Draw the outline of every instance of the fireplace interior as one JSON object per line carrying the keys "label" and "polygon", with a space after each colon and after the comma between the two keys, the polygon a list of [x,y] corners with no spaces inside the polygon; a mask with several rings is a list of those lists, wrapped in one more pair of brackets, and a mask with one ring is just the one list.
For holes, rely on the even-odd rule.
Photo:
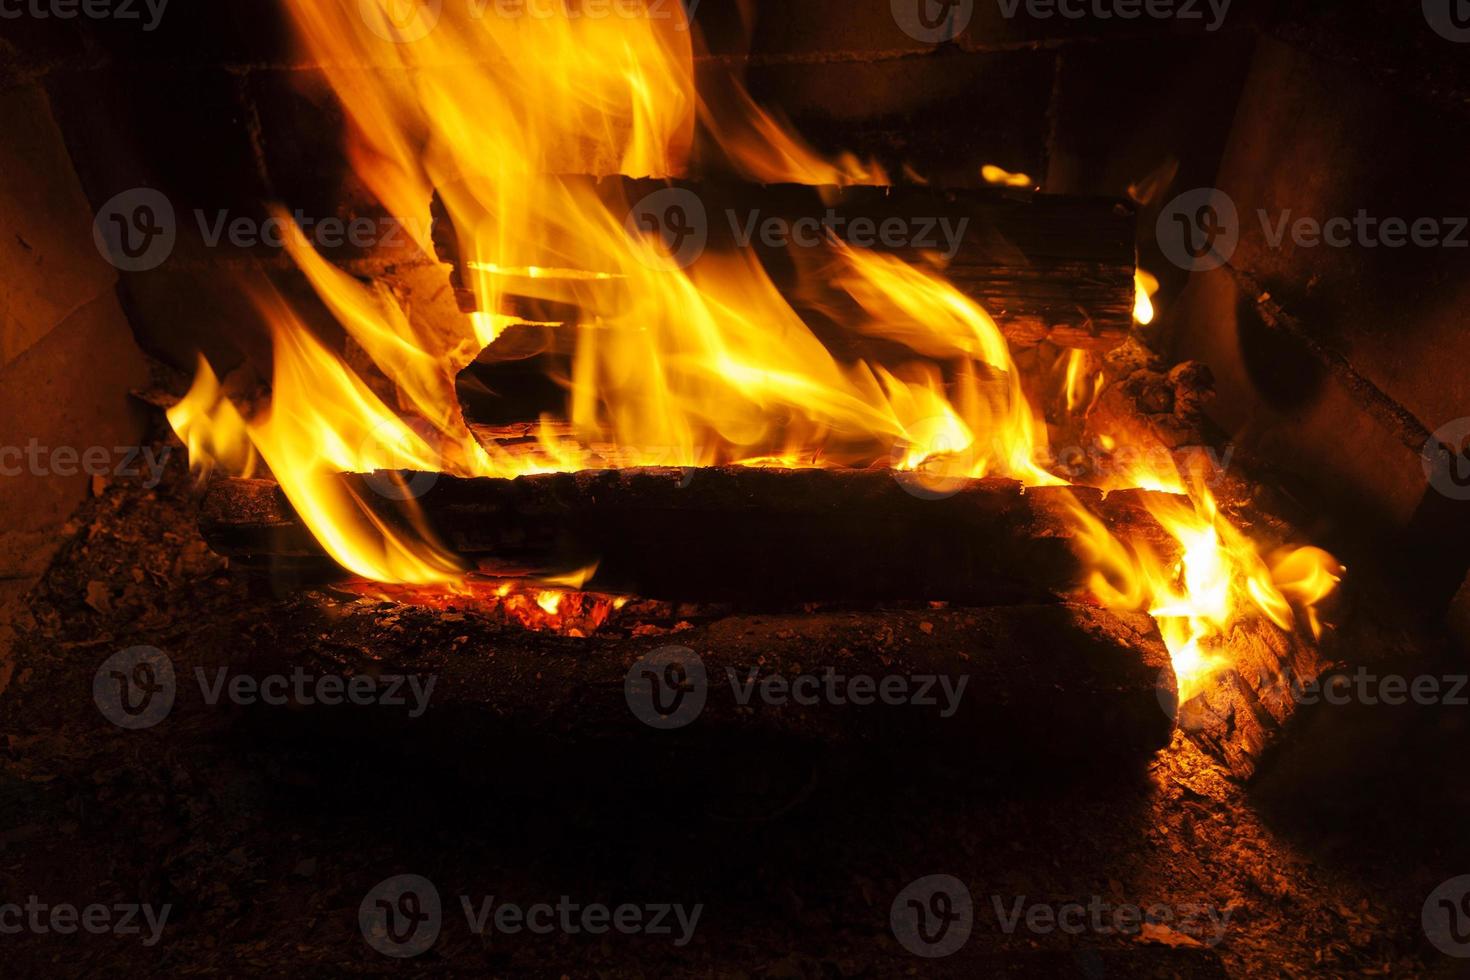
{"label": "fireplace interior", "polygon": [[1470,81],[1455,4],[1186,4],[946,3],[236,0],[185,5],[0,4],[0,261],[0,933],[18,975],[348,972],[633,977],[1461,975],[1470,950],[1470,797],[1460,771],[1470,745],[1470,390],[1465,379]]}

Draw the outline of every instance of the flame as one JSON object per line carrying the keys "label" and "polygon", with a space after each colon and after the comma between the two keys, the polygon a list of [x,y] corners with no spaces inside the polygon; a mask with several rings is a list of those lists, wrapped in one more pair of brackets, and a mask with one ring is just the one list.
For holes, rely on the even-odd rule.
{"label": "flame", "polygon": [[[405,451],[411,462],[457,473],[502,476],[609,465],[590,445],[616,445],[618,465],[866,465],[902,445],[902,465],[917,468],[944,457],[946,469],[966,477],[1000,471],[1039,484],[1057,481],[1033,462],[1044,436],[1028,406],[1002,336],[986,313],[933,272],[836,244],[825,272],[857,301],[867,319],[846,325],[910,345],[915,355],[903,363],[839,362],[800,318],[751,253],[707,256],[687,270],[670,263],[659,238],[630,235],[625,219],[632,204],[590,181],[558,178],[556,172],[668,175],[686,171],[698,116],[734,166],[752,180],[839,184],[887,182],[880,168],[852,157],[824,160],[741,89],[715,107],[694,92],[692,37],[676,4],[660,16],[576,17],[555,6],[534,18],[474,17],[473,5],[445,7],[433,31],[408,43],[389,43],[342,0],[287,0],[304,42],[326,70],[351,125],[348,156],[363,181],[407,228],[422,228],[429,199],[436,187],[458,230],[460,250],[481,310],[498,311],[513,294],[580,309],[571,374],[563,379],[574,440],[543,438],[540,455],[510,455],[477,445],[459,418],[453,374],[513,320],[492,311],[432,330],[415,322],[382,287],[367,287],[324,261],[300,236],[288,236],[288,249],[328,309],[397,388],[402,409],[431,427],[439,460]],[[339,417],[324,437],[358,443],[365,423]]]}
{"label": "flame", "polygon": [[180,402],[167,410],[166,417],[172,428],[187,448],[191,470],[203,480],[217,463],[233,474],[247,478],[255,473],[258,461],[254,448],[248,441],[245,422],[238,410],[225,396],[218,378],[203,355],[197,357],[196,373],[191,388]]}
{"label": "flame", "polygon": [[361,579],[352,579],[334,584],[333,588],[355,595],[443,611],[471,610],[497,621],[536,631],[552,632],[573,637],[590,636],[612,620],[630,602],[627,596],[596,592],[536,588],[521,582],[502,582],[472,576],[450,586],[423,586],[401,585]]}
{"label": "flame", "polygon": [[[348,124],[348,158],[360,181],[431,257],[429,202],[436,191],[454,225],[463,267],[481,313],[429,324],[382,284],[365,284],[331,265],[300,235],[287,236],[287,249],[323,307],[372,363],[355,370],[307,326],[310,316],[267,287],[250,287],[275,344],[270,408],[245,415],[223,396],[216,376],[202,360],[193,390],[169,415],[198,471],[216,465],[240,475],[262,461],[325,549],[347,569],[382,588],[430,588],[445,596],[487,595],[517,623],[595,629],[620,603],[578,598],[595,568],[550,581],[484,585],[434,537],[410,497],[393,498],[393,518],[345,474],[383,470],[507,477],[550,470],[650,465],[893,466],[934,490],[993,473],[1041,486],[1064,483],[1044,467],[1046,432],[1025,392],[1006,342],[990,316],[931,265],[833,243],[806,274],[852,300],[838,326],[886,352],[839,359],[798,314],[750,249],[678,262],[659,235],[631,232],[621,185],[555,175],[679,176],[689,172],[698,124],[739,174],[751,180],[816,184],[888,183],[881,168],[850,156],[824,159],[741,89],[716,105],[694,87],[695,38],[679,4],[652,5],[640,16],[579,17],[557,4],[528,17],[508,17],[479,4],[445,4],[428,32],[386,17],[397,0],[284,0],[313,63],[322,65]],[[1138,468],[1117,483],[1189,494],[1190,503],[1159,501],[1153,512],[1180,546],[1181,558],[1165,561],[1137,542],[1120,542],[1080,506],[1076,517],[1096,570],[1090,586],[1103,603],[1154,613],[1187,692],[1228,656],[1229,630],[1245,616],[1262,615],[1285,630],[1300,609],[1317,632],[1316,605],[1331,592],[1343,570],[1325,552],[1305,547],[1267,560],[1220,512],[1204,484],[1190,487],[1173,467]],[[548,326],[573,337],[564,415],[541,420],[534,454],[480,445],[463,421],[453,387],[457,372],[518,319],[510,312],[522,298],[576,311],[572,322]],[[1076,415],[1096,400],[1100,377],[1088,355],[1073,352],[1066,363],[1066,405]],[[1156,280],[1139,271],[1136,319],[1149,322]],[[1010,187],[1030,187],[1030,177],[987,165],[984,180]]]}
{"label": "flame", "polygon": [[1095,364],[1095,360],[1089,352],[1079,349],[1073,349],[1067,354],[1063,389],[1067,412],[1074,415],[1085,412],[1101,392],[1104,381],[1104,374]]}
{"label": "flame", "polygon": [[1109,481],[1107,488],[1144,487],[1171,495],[1150,498],[1147,507],[1178,546],[1178,558],[1165,560],[1143,541],[1119,542],[1104,525],[1074,501],[1072,509],[1078,523],[1080,545],[1094,568],[1087,587],[1100,602],[1112,608],[1147,611],[1156,621],[1172,659],[1181,702],[1200,692],[1216,672],[1231,665],[1230,647],[1233,629],[1252,618],[1263,617],[1284,631],[1295,629],[1294,609],[1300,609],[1315,639],[1322,633],[1317,605],[1334,591],[1345,569],[1327,552],[1313,547],[1281,548],[1268,563],[1262,546],[1249,538],[1222,513],[1200,467],[1186,481],[1162,445],[1155,453],[1133,457],[1138,462]]}
{"label": "flame", "polygon": [[1159,290],[1159,281],[1151,274],[1140,268],[1135,271],[1135,303],[1133,318],[1138,324],[1147,325],[1153,321],[1155,314],[1152,297]]}
{"label": "flame", "polygon": [[982,179],[991,184],[1016,188],[1030,188],[1034,183],[1031,177],[1024,173],[1013,173],[995,165],[987,164],[981,168]]}

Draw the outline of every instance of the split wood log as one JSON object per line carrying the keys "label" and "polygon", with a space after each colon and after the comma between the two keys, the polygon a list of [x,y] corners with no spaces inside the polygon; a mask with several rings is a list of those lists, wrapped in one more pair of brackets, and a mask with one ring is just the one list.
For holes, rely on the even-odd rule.
{"label": "split wood log", "polygon": [[[1285,499],[1269,487],[1227,467],[1234,451],[1210,444],[1211,427],[1202,408],[1214,395],[1213,378],[1206,366],[1195,361],[1171,365],[1132,338],[1102,359],[1106,381],[1086,416],[1086,443],[1095,444],[1107,434],[1123,445],[1147,446],[1167,456],[1181,473],[1198,472],[1206,480],[1224,515],[1259,541],[1300,541],[1302,536],[1275,505]],[[1267,750],[1279,740],[1297,707],[1292,691],[1316,680],[1326,662],[1318,643],[1301,624],[1293,631],[1283,630],[1261,615],[1247,615],[1234,625],[1219,650],[1230,662],[1178,710],[1179,729],[1240,780],[1253,776]],[[1076,472],[1073,478],[1089,478],[1086,472]]]}
{"label": "split wood log", "polygon": [[[736,467],[608,470],[545,474],[509,479],[436,477],[416,503],[446,545],[460,554],[554,572],[598,564],[590,589],[665,599],[779,604],[823,600],[929,600],[973,604],[1039,600],[1080,587],[1087,573],[1076,549],[1079,526],[1069,507],[1078,500],[1119,538],[1143,540],[1160,555],[1176,554],[1177,546],[1147,511],[1148,491],[1101,492],[1084,488],[1024,488],[1016,481],[988,477],[936,492],[889,470],[782,470]],[[204,500],[200,526],[212,549],[227,556],[307,556],[321,553],[275,483],[258,480],[216,480]],[[387,521],[394,520],[393,504],[371,489],[380,476],[346,476]]]}
{"label": "split wood log", "polygon": [[[1046,339],[1059,346],[1108,351],[1130,334],[1134,301],[1136,210],[1120,199],[1045,195],[1009,189],[949,190],[918,186],[901,187],[762,185],[728,181],[669,181],[652,179],[563,177],[561,182],[589,186],[613,215],[629,215],[629,225],[662,234],[682,264],[704,254],[728,254],[752,248],[777,287],[807,320],[845,322],[859,311],[855,300],[833,284],[826,236],[920,264],[936,252],[945,255],[944,274],[958,289],[985,308],[1012,343],[1026,348]],[[539,321],[576,322],[585,311],[618,306],[617,282],[582,278],[560,284],[543,270],[565,266],[558,258],[579,253],[575,242],[560,243],[549,229],[513,267],[541,266],[537,277],[499,274],[503,300],[499,312]],[[460,246],[460,235],[439,192],[433,197],[433,240],[440,259],[454,267],[450,276],[462,309],[469,313],[479,308]],[[572,273],[606,273],[614,270],[587,269]],[[458,221],[477,224],[460,212]],[[451,194],[458,203],[471,195]]]}
{"label": "split wood log", "polygon": [[[731,785],[753,784],[800,761],[870,780],[879,766],[910,773],[937,768],[965,774],[1016,770],[1046,780],[1065,762],[1116,771],[1167,746],[1174,726],[1166,708],[1176,685],[1167,652],[1151,620],[1145,614],[1116,614],[1077,602],[1000,607],[730,616],[664,636],[604,635],[581,639],[495,628],[467,609],[447,622],[439,608],[393,605],[388,627],[380,604],[334,604],[315,595],[305,622],[287,616],[270,648],[283,664],[258,664],[255,669],[275,670],[320,657],[326,670],[435,677],[432,708],[397,730],[381,710],[365,712],[362,744],[338,712],[292,710],[272,712],[271,734],[281,738],[280,725],[310,725],[361,750],[373,741],[402,742],[406,731],[419,760],[482,769],[482,776],[510,786],[526,779],[631,780],[720,783],[714,794],[731,803]],[[515,746],[492,761],[467,746]],[[798,789],[805,775],[797,772],[785,785]],[[779,797],[786,791],[773,785],[763,795]]]}
{"label": "split wood log", "polygon": [[1235,625],[1227,647],[1231,666],[1213,675],[1205,687],[1177,708],[1178,729],[1241,781],[1252,778],[1268,750],[1279,743],[1304,691],[1310,691],[1328,663],[1315,640],[1299,631],[1285,631],[1260,616]]}

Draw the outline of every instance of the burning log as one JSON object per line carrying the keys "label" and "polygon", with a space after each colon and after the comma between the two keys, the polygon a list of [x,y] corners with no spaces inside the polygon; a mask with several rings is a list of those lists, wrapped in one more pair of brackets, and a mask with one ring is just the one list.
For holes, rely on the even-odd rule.
{"label": "burning log", "polygon": [[[1026,488],[1012,479],[986,478],[931,490],[911,475],[882,470],[781,470],[740,467],[608,470],[534,475],[512,480],[439,476],[416,503],[447,546],[459,553],[551,574],[597,564],[588,588],[657,598],[782,604],[818,600],[940,600],[971,604],[1040,600],[1078,588],[1085,570],[1073,548],[1078,524],[1068,509],[1077,500],[1122,539],[1145,541],[1161,555],[1176,554],[1177,546],[1147,510],[1147,491],[1101,492],[1083,488]],[[273,481],[217,480],[210,486],[200,519],[204,536],[216,553],[238,557],[312,557],[321,551]],[[375,476],[346,476],[386,522],[396,520],[392,503],[371,490]]]}
{"label": "burning log", "polygon": [[[820,244],[830,237],[922,265],[927,254],[945,254],[944,275],[962,292],[986,308],[1011,343],[1028,348],[1046,339],[1059,346],[1107,351],[1129,336],[1134,305],[1135,213],[1131,203],[1114,199],[1043,195],[1006,189],[946,190],[924,187],[761,185],[733,182],[567,177],[564,182],[586,181],[614,214],[636,216],[639,203],[659,192],[682,194],[668,203],[679,210],[680,242],[694,240],[691,251],[729,254],[740,248],[752,248],[782,293],[818,330],[823,320],[843,321],[860,312],[851,297],[831,284],[828,249],[796,247],[803,241]],[[545,275],[516,279],[498,270],[505,296],[500,312],[538,321],[576,322],[580,305],[598,306],[599,283],[583,279],[577,283],[578,304],[547,295]],[[435,247],[440,259],[454,267],[450,277],[462,309],[469,313],[479,309],[456,229],[441,196],[436,193],[433,203]],[[576,254],[548,243],[547,254]],[[659,214],[669,214],[661,200]]]}
{"label": "burning log", "polygon": [[1265,753],[1279,741],[1297,706],[1298,698],[1315,683],[1328,663],[1315,642],[1298,634],[1285,631],[1262,619],[1240,624],[1231,634],[1231,667],[1212,678],[1207,686],[1177,708],[1178,728],[1241,781],[1253,777]]}
{"label": "burning log", "polygon": [[[439,608],[395,605],[392,629],[384,629],[377,604],[324,608],[314,595],[311,615],[270,647],[294,667],[305,649],[339,661],[332,669],[435,677],[433,708],[411,724],[415,756],[513,785],[527,778],[645,780],[663,792],[701,782],[721,804],[731,804],[732,788],[758,784],[756,808],[794,797],[812,774],[807,767],[871,778],[877,768],[912,774],[933,767],[965,773],[1013,771],[1022,776],[1050,778],[1056,765],[1140,762],[1168,744],[1174,726],[1167,709],[1175,684],[1167,653],[1149,617],[1070,603],[966,609],[889,610],[727,617],[662,636],[610,635],[577,640],[483,627],[472,611],[445,622]],[[280,738],[283,726],[309,725],[362,747],[337,711],[323,727],[321,711],[276,712],[265,728]],[[378,712],[360,737],[385,743],[397,740]],[[465,746],[515,745],[486,768],[484,755]],[[372,661],[357,662],[354,650],[372,650]]]}

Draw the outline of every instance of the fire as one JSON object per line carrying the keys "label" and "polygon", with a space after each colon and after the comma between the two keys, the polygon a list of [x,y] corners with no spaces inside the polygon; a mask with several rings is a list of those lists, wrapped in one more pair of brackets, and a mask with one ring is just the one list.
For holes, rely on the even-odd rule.
{"label": "fire", "polygon": [[[242,414],[202,360],[193,390],[169,416],[196,466],[246,474],[262,461],[331,557],[380,588],[430,586],[452,596],[488,591],[428,529],[408,492],[396,496],[394,521],[342,474],[389,470],[507,478],[540,471],[639,465],[893,466],[933,490],[992,473],[1035,486],[1065,483],[1045,468],[1047,431],[1025,392],[1007,343],[988,313],[947,281],[938,267],[833,243],[816,275],[847,294],[855,311],[840,326],[909,356],[839,361],[792,307],[751,250],[678,262],[658,235],[629,230],[633,205],[595,182],[556,174],[679,176],[690,172],[697,125],[711,136],[731,168],[752,181],[818,184],[888,183],[880,167],[849,157],[823,159],[740,88],[716,106],[694,90],[696,40],[679,4],[653,5],[641,16],[575,17],[559,5],[519,18],[479,4],[445,4],[432,24],[390,18],[394,0],[285,0],[303,44],[324,70],[349,123],[348,158],[357,176],[432,261],[428,212],[436,191],[453,222],[465,271],[481,312],[449,322],[425,323],[385,286],[364,284],[328,263],[300,236],[288,236],[287,249],[320,301],[382,377],[366,379],[314,334],[307,315],[264,285],[250,288],[275,344],[270,407]],[[1098,570],[1090,587],[1105,603],[1154,613],[1185,684],[1197,684],[1224,652],[1232,622],[1256,612],[1289,629],[1295,607],[1319,630],[1315,609],[1342,572],[1325,552],[1305,548],[1267,560],[1226,520],[1202,485],[1191,490],[1193,505],[1159,504],[1155,515],[1182,546],[1183,558],[1172,565],[1112,536],[1080,507],[1078,517]],[[579,311],[569,330],[574,346],[562,419],[542,419],[539,453],[512,453],[478,442],[463,420],[453,387],[456,374],[510,324],[514,296]],[[594,629],[614,606],[584,605],[580,574],[562,583],[495,584],[492,595],[518,623],[565,623],[571,609]],[[1100,374],[1088,355],[1074,351],[1067,360],[1065,401],[1071,414],[1083,413],[1099,391]],[[1125,484],[1186,492],[1178,472],[1127,473]],[[1148,323],[1155,280],[1139,272],[1135,318]],[[1006,187],[1030,187],[1031,178],[987,165],[983,178]],[[615,464],[594,445],[616,446]]]}
{"label": "fire", "polygon": [[197,358],[195,379],[189,391],[181,401],[167,411],[166,416],[172,428],[187,448],[191,469],[203,479],[217,463],[229,472],[244,477],[252,476],[258,464],[257,455],[246,434],[246,424],[238,409],[225,397],[221,384],[205,358],[201,355]]}
{"label": "fire", "polygon": [[1322,629],[1316,606],[1334,591],[1345,570],[1328,552],[1313,547],[1281,548],[1268,563],[1259,547],[1222,514],[1201,470],[1186,480],[1162,450],[1109,483],[1108,490],[1134,485],[1179,496],[1152,498],[1148,509],[1179,546],[1180,556],[1171,562],[1159,557],[1145,542],[1119,542],[1104,525],[1078,505],[1074,508],[1083,544],[1095,569],[1088,584],[1092,594],[1108,607],[1147,611],[1157,622],[1174,666],[1181,702],[1199,692],[1215,672],[1230,665],[1230,646],[1233,628],[1254,617],[1264,617],[1283,630],[1295,629],[1294,610],[1300,609],[1315,639]]}
{"label": "fire", "polygon": [[619,465],[865,465],[897,455],[896,466],[963,478],[1001,472],[1034,483],[1060,482],[1034,462],[1045,443],[1001,334],[987,313],[931,270],[835,244],[827,274],[855,299],[862,313],[851,329],[900,341],[914,352],[906,363],[839,362],[772,283],[753,253],[706,256],[686,270],[668,260],[661,238],[630,234],[626,218],[635,201],[607,200],[590,181],[558,178],[555,173],[679,174],[688,169],[696,118],[701,118],[733,165],[755,180],[846,183],[885,181],[881,170],[850,157],[829,163],[743,94],[716,109],[694,92],[691,34],[676,4],[669,16],[583,18],[556,11],[532,18],[476,17],[474,4],[446,7],[430,33],[401,44],[380,37],[383,20],[366,20],[345,0],[287,0],[302,37],[328,75],[350,121],[349,158],[362,180],[407,229],[425,229],[429,199],[436,189],[453,217],[480,310],[495,311],[513,293],[580,309],[565,412],[576,441],[544,437],[540,454],[506,454],[478,444],[462,421],[453,388],[454,375],[511,320],[488,312],[452,325],[418,323],[384,287],[365,285],[330,265],[299,235],[288,236],[287,248],[325,306],[394,386],[411,427],[303,325],[301,315],[270,293],[259,302],[277,343],[270,417],[243,427],[297,509],[336,559],[358,574],[381,581],[421,582],[454,576],[456,567],[439,546],[391,532],[342,490],[336,474],[390,467],[492,476],[609,465],[589,445],[617,445]]}
{"label": "fire", "polygon": [[1159,282],[1156,277],[1140,268],[1135,271],[1135,303],[1133,318],[1138,324],[1147,325],[1153,322],[1155,311],[1152,298],[1159,288]]}
{"label": "fire", "polygon": [[1072,415],[1084,414],[1101,390],[1104,377],[1102,372],[1095,366],[1093,357],[1088,351],[1073,348],[1067,355],[1063,389],[1067,412]]}
{"label": "fire", "polygon": [[627,596],[540,586],[534,583],[497,581],[477,576],[470,576],[447,587],[409,586],[359,579],[336,583],[332,588],[352,595],[443,611],[473,610],[496,621],[535,631],[552,632],[571,637],[590,636],[614,618],[630,602]]}
{"label": "fire", "polygon": [[1024,173],[1013,173],[993,164],[987,164],[982,167],[981,172],[982,179],[991,184],[1016,188],[1030,188],[1034,183],[1031,177]]}

